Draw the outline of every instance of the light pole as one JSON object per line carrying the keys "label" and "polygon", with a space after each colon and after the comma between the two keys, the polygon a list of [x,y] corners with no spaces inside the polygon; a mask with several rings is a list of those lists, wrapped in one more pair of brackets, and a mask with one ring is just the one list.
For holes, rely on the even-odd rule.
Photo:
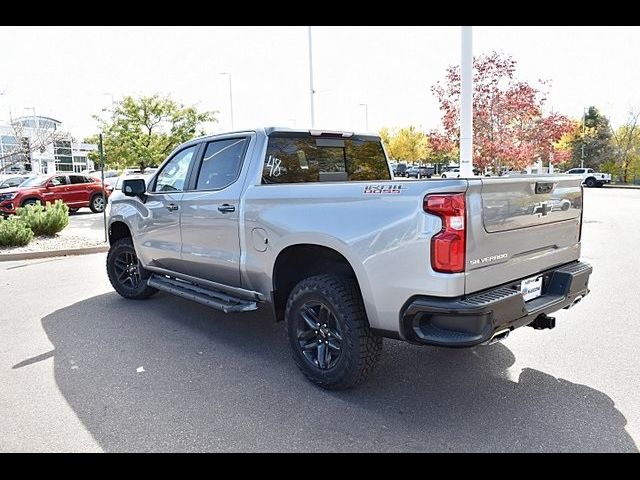
{"label": "light pole", "polygon": [[365,131],[368,132],[369,130],[368,110],[368,104],[366,103],[360,103],[359,106],[363,106],[365,111]]}
{"label": "light pole", "polygon": [[583,107],[582,129],[582,135],[581,156],[581,168],[584,168],[585,148],[585,129],[587,108]]}
{"label": "light pole", "polygon": [[472,164],[473,150],[473,105],[472,101],[473,89],[473,65],[472,42],[472,26],[461,26],[461,93],[460,116],[460,177],[464,178],[473,176],[473,168]]}
{"label": "light pole", "polygon": [[228,76],[229,88],[229,94],[230,114],[230,118],[231,130],[235,129],[234,128],[233,107],[232,83],[232,78],[231,73],[227,72],[220,72],[220,75]]}
{"label": "light pole", "polygon": [[311,125],[312,129],[315,125],[314,102],[314,97],[313,72],[312,44],[312,35],[311,26],[308,26],[308,42],[309,64],[309,69],[310,91],[310,103]]}

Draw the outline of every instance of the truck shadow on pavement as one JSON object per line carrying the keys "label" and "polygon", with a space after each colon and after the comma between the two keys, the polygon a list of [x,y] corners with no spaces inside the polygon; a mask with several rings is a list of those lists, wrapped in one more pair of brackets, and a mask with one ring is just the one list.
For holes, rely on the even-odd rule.
{"label": "truck shadow on pavement", "polygon": [[[326,392],[306,382],[291,360],[282,325],[273,323],[265,312],[225,315],[195,304],[160,293],[147,301],[128,301],[111,292],[65,307],[41,319],[43,327],[54,346],[55,379],[68,404],[105,451],[580,451],[638,451],[625,429],[626,420],[609,397],[602,392],[531,369],[523,369],[516,383],[506,371],[516,361],[512,352],[502,344],[462,351],[419,347],[385,339],[385,351],[379,368],[362,387],[346,392]],[[51,356],[35,351],[33,357],[13,366],[19,368]]]}

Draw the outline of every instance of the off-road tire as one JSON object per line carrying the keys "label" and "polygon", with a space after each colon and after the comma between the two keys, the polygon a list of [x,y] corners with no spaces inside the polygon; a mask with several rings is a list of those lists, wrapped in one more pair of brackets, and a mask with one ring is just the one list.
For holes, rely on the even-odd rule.
{"label": "off-road tire", "polygon": [[[118,240],[111,245],[107,257],[106,266],[109,279],[115,291],[123,297],[129,299],[145,299],[158,292],[158,290],[147,285],[147,280],[151,274],[142,267],[137,257],[133,243],[130,237],[126,237]],[[139,278],[135,283],[127,278],[123,278],[122,263],[124,260],[126,264],[131,264],[135,263]],[[132,260],[125,260],[127,258]]]}
{"label": "off-road tire", "polygon": [[[373,332],[369,327],[364,306],[356,281],[351,278],[329,275],[317,275],[303,280],[294,287],[289,296],[285,312],[286,331],[295,362],[303,374],[312,382],[325,389],[336,390],[348,389],[364,381],[378,363],[382,348],[382,338]],[[306,305],[321,302],[332,316],[341,336],[339,356],[332,367],[323,369],[311,362],[305,355],[299,339],[302,308]]]}

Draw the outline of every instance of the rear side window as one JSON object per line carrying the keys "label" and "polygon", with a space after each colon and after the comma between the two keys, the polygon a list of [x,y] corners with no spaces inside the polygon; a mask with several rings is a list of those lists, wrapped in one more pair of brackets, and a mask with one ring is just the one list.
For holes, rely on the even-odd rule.
{"label": "rear side window", "polygon": [[71,175],[70,177],[69,175],[70,183],[73,184],[79,184],[88,183],[87,180],[88,179],[84,176],[76,175]]}
{"label": "rear side window", "polygon": [[310,134],[276,135],[270,136],[263,168],[262,184],[285,183],[346,181],[374,181],[391,179],[386,157],[379,140],[370,137],[336,138],[315,137]]}
{"label": "rear side window", "polygon": [[224,188],[234,183],[238,176],[247,143],[247,138],[235,138],[208,142],[198,176],[196,187],[197,190],[216,190]]}

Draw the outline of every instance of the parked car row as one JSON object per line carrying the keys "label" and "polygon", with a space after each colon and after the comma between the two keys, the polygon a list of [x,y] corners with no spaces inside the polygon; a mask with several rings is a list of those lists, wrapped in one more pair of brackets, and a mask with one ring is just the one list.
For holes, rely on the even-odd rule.
{"label": "parked car row", "polygon": [[425,178],[431,178],[432,174],[433,174],[435,169],[433,167],[417,166],[413,166],[406,170],[406,176],[409,178],[418,178],[416,179]]}
{"label": "parked car row", "polygon": [[40,175],[29,177],[17,186],[4,189],[0,191],[0,214],[5,216],[16,213],[17,208],[39,203],[43,204],[60,200],[67,204],[71,212],[76,212],[79,208],[88,207],[96,214],[104,210],[110,191],[102,185],[102,181],[89,175],[56,173],[56,174]]}

